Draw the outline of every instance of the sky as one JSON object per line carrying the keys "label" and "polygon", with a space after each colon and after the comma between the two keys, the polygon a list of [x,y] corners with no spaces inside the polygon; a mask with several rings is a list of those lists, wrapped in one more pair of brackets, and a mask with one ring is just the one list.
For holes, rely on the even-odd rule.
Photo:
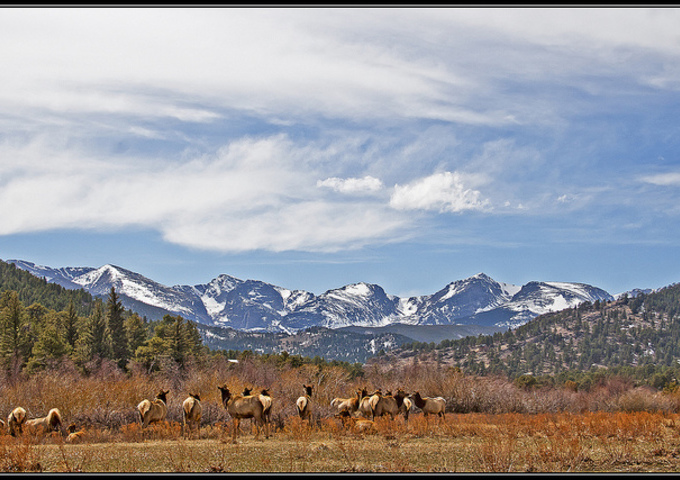
{"label": "sky", "polygon": [[378,283],[389,294],[403,297],[433,294],[451,282],[483,272],[500,282],[522,285],[530,281],[585,282],[615,294],[636,288],[661,288],[680,280],[680,8],[651,8],[293,7],[1,8],[0,14],[0,260],[21,259],[50,267],[118,265],[169,286],[204,284],[222,274],[317,293],[359,282]]}

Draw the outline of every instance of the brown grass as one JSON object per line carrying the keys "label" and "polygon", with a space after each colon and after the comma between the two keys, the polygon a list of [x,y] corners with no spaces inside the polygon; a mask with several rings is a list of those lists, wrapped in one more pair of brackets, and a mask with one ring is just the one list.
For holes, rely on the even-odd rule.
{"label": "brown grass", "polygon": [[[134,370],[128,375],[110,369],[85,377],[74,371],[45,372],[0,383],[0,414],[4,416],[16,406],[24,406],[31,417],[44,416],[53,406],[61,410],[65,426],[72,423],[87,433],[80,444],[65,443],[65,435],[13,438],[4,431],[0,434],[0,471],[5,472],[668,472],[680,470],[680,394],[614,384],[584,392],[568,388],[526,391],[499,377],[468,377],[456,371],[412,365],[402,369],[370,366],[363,377],[351,381],[342,368],[308,365],[298,368],[268,365],[255,361],[243,361],[235,365],[225,361],[182,372],[148,375]],[[411,394],[417,390],[428,396],[443,396],[447,401],[446,419],[425,417],[415,408],[406,423],[401,415],[394,420],[377,417],[371,428],[364,430],[335,418],[329,402],[335,397],[350,396],[357,388],[395,390],[400,387]],[[242,434],[236,444],[231,444],[232,424],[221,402],[217,386],[226,384],[234,391],[266,388],[272,393],[272,438],[256,440],[250,420],[241,421]],[[139,401],[155,394],[160,388],[169,389],[167,421],[142,429],[135,407]],[[198,440],[181,437],[181,403],[189,391],[201,393],[203,416]],[[311,422],[301,421],[294,406],[302,383],[314,385],[316,408]]]}
{"label": "brown grass", "polygon": [[5,472],[670,472],[680,470],[680,416],[676,414],[641,412],[599,412],[578,414],[452,414],[438,423],[426,421],[421,413],[413,414],[407,425],[402,419],[376,418],[373,431],[360,432],[336,419],[326,418],[311,426],[293,415],[272,438],[257,440],[248,425],[236,445],[232,444],[229,429],[222,425],[207,426],[198,441],[182,438],[180,425],[174,421],[141,429],[138,424],[125,425],[118,429],[91,428],[82,444],[65,444],[61,436],[30,437],[14,438],[7,435],[0,436],[0,469]]}

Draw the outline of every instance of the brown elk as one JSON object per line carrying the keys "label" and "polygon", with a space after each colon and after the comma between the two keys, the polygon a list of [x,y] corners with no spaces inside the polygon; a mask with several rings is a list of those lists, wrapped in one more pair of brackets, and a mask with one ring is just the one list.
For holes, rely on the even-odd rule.
{"label": "brown elk", "polygon": [[402,404],[400,407],[400,411],[403,413],[405,421],[408,422],[409,414],[413,403],[409,397],[410,396],[401,389],[398,389],[396,398],[402,397]]}
{"label": "brown elk", "polygon": [[415,405],[423,411],[425,418],[430,414],[445,418],[445,414],[446,400],[442,397],[421,397],[420,393],[416,391],[413,397]]}
{"label": "brown elk", "polygon": [[362,390],[357,390],[354,397],[347,398],[343,398],[337,397],[332,399],[330,405],[335,408],[338,412],[336,416],[345,417],[353,415],[359,409],[359,405],[362,397]]}
{"label": "brown elk", "polygon": [[[404,410],[404,402],[407,396],[407,394],[400,389],[398,389],[397,393],[394,397],[389,391],[386,395],[378,394],[379,399],[375,404],[373,408],[373,419],[389,414],[392,420],[401,412]],[[408,420],[408,410],[406,410],[405,416],[405,420]]]}
{"label": "brown elk", "polygon": [[137,409],[140,415],[140,420],[143,427],[147,427],[151,423],[161,422],[165,420],[167,413],[167,400],[166,400],[169,390],[160,389],[156,396],[152,401],[147,399],[142,400],[137,406]]}
{"label": "brown elk", "polygon": [[262,389],[259,397],[260,401],[263,405],[263,415],[265,422],[269,425],[271,425],[271,409],[273,401],[267,389]]}
{"label": "brown elk", "polygon": [[297,410],[299,415],[302,420],[306,420],[310,421],[311,419],[313,408],[311,396],[312,396],[313,387],[303,384],[303,387],[305,391],[305,395],[298,398],[296,402]]}
{"label": "brown elk", "polygon": [[260,432],[263,428],[265,431],[265,437],[269,439],[269,433],[265,419],[264,406],[258,395],[243,396],[241,395],[232,395],[227,386],[217,386],[221,393],[222,403],[233,420],[233,435],[232,439],[235,444],[238,433],[240,420],[247,418],[253,418],[257,428],[256,438],[259,438]]}
{"label": "brown elk", "polygon": [[381,389],[376,390],[376,391],[369,395],[364,387],[361,391],[361,398],[358,409],[361,414],[366,417],[372,417],[374,416],[373,412],[375,405],[378,401],[382,393]]}
{"label": "brown elk", "polygon": [[68,435],[65,441],[73,444],[80,443],[84,438],[86,434],[84,430],[76,431],[76,423],[71,423],[68,427]]}
{"label": "brown elk", "polygon": [[26,410],[21,407],[16,407],[8,416],[7,423],[7,427],[10,435],[13,436],[23,433],[23,426],[25,421],[27,417]]}
{"label": "brown elk", "polygon": [[24,424],[25,431],[32,434],[46,434],[50,432],[59,432],[62,427],[62,419],[60,411],[56,408],[52,408],[45,417],[27,419]]}
{"label": "brown elk", "polygon": [[188,397],[182,403],[183,422],[182,429],[183,436],[188,427],[190,438],[195,430],[196,432],[196,436],[200,438],[200,426],[202,414],[202,408],[200,396],[198,393],[190,393]]}
{"label": "brown elk", "polygon": [[348,417],[343,420],[344,426],[350,429],[353,433],[358,434],[376,434],[377,432],[374,421],[362,418]]}

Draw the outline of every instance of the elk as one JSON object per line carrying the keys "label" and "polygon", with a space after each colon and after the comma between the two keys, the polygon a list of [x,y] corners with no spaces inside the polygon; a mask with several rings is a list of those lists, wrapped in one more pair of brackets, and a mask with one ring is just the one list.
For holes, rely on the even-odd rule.
{"label": "elk", "polygon": [[147,427],[151,423],[160,422],[165,420],[167,413],[167,402],[166,398],[169,390],[160,389],[153,401],[146,399],[142,400],[137,406],[137,409],[140,415],[140,420],[143,427]]}
{"label": "elk", "polygon": [[35,418],[26,420],[24,424],[26,431],[27,431],[33,434],[45,434],[49,432],[59,432],[62,426],[62,418],[60,412],[57,408],[52,408],[45,417]]}
{"label": "elk", "polygon": [[416,391],[413,397],[415,405],[423,411],[425,418],[430,414],[445,418],[445,412],[446,400],[442,397],[421,397],[420,393]]}
{"label": "elk", "polygon": [[259,438],[261,428],[265,430],[265,437],[269,439],[269,432],[265,421],[264,406],[258,395],[253,395],[247,396],[237,395],[233,396],[226,385],[217,387],[221,393],[222,403],[233,420],[233,435],[232,440],[235,444],[238,433],[240,420],[247,418],[254,418],[257,428],[256,438]]}
{"label": "elk", "polygon": [[305,395],[298,398],[296,402],[298,413],[301,419],[311,421],[312,412],[313,408],[311,399],[313,387],[302,384],[305,391]]}
{"label": "elk", "polygon": [[376,391],[369,395],[364,387],[361,391],[361,398],[358,409],[360,413],[366,417],[374,417],[373,411],[376,403],[377,403],[382,393],[381,389],[376,390]]}
{"label": "elk", "polygon": [[76,431],[76,423],[71,423],[68,427],[68,435],[65,441],[73,444],[80,443],[84,439],[85,435],[85,431],[83,430]]}
{"label": "elk", "polygon": [[357,390],[354,397],[347,398],[343,398],[337,397],[332,400],[330,404],[332,407],[336,408],[338,412],[337,416],[345,417],[352,415],[359,409],[359,405],[362,397],[362,390]]}
{"label": "elk", "polygon": [[259,397],[260,401],[263,405],[263,414],[265,422],[270,425],[271,423],[271,413],[272,399],[267,389],[262,389]]}
{"label": "elk", "polygon": [[[386,415],[390,415],[392,420],[405,408],[404,404],[407,394],[400,389],[398,389],[397,394],[398,395],[392,396],[390,391],[385,396],[378,394],[379,398],[373,408],[373,418]],[[408,410],[406,409],[405,416],[406,421],[408,418]]]}
{"label": "elk", "polygon": [[343,424],[350,429],[353,433],[358,434],[373,434],[377,433],[374,421],[362,418],[349,417],[343,420]]}
{"label": "elk", "polygon": [[7,424],[8,430],[10,435],[13,436],[23,433],[23,426],[26,419],[26,410],[21,407],[17,407],[8,415]]}
{"label": "elk", "polygon": [[190,438],[195,429],[197,438],[200,437],[200,426],[202,413],[202,409],[200,397],[199,393],[190,393],[188,397],[182,403],[183,422],[182,429],[183,436],[188,426]]}
{"label": "elk", "polygon": [[409,414],[413,403],[409,397],[410,396],[401,389],[398,389],[396,398],[402,397],[402,404],[400,407],[400,411],[403,413],[405,421],[408,422]]}

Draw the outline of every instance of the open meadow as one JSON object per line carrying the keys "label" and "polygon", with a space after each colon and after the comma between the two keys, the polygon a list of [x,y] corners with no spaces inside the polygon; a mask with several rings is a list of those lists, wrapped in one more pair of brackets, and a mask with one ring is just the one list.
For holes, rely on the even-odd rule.
{"label": "open meadow", "polygon": [[6,435],[0,437],[0,468],[7,472],[530,472],[680,472],[680,418],[677,414],[637,413],[539,414],[449,414],[438,424],[430,418],[428,423],[421,414],[412,414],[407,425],[402,419],[377,418],[373,430],[360,432],[336,419],[323,419],[311,426],[295,416],[269,438],[256,438],[247,421],[243,423],[244,434],[233,444],[229,428],[224,425],[203,427],[199,438],[190,439],[182,437],[180,424],[152,425],[143,432],[139,424],[127,425],[115,431],[92,428],[80,444],[66,444],[62,436],[13,438]]}
{"label": "open meadow", "polygon": [[[0,385],[0,411],[4,420],[17,405],[25,408],[28,418],[43,417],[52,407],[60,409],[62,422],[58,431],[40,435],[25,433],[11,437],[5,425],[0,436],[0,472],[527,472],[680,472],[680,396],[677,391],[658,391],[617,377],[599,379],[587,389],[573,385],[526,387],[502,378],[468,376],[454,369],[429,365],[423,362],[402,366],[366,366],[361,375],[352,376],[344,366],[297,365],[270,358],[243,358],[235,364],[216,356],[209,364],[189,366],[182,370],[165,369],[151,374],[139,371],[123,372],[105,365],[86,376],[63,365],[59,369],[6,377]],[[390,391],[443,397],[446,401],[445,417],[425,416],[414,402],[407,421],[403,415],[376,417],[374,422],[362,425],[358,418],[340,418],[331,403],[335,397],[351,397],[359,389]],[[219,387],[226,385],[236,394],[251,388],[255,394],[266,388],[272,397],[270,437],[258,432],[251,418],[241,420],[239,436],[233,442],[234,424],[223,403]],[[137,406],[143,399],[152,399],[160,391],[168,391],[166,420],[143,428]],[[202,411],[199,433],[183,431],[182,402],[193,392],[200,392]],[[305,394],[304,385],[313,385],[311,419],[302,421],[296,409],[296,400]],[[69,426],[83,434],[76,442],[67,440]]]}

